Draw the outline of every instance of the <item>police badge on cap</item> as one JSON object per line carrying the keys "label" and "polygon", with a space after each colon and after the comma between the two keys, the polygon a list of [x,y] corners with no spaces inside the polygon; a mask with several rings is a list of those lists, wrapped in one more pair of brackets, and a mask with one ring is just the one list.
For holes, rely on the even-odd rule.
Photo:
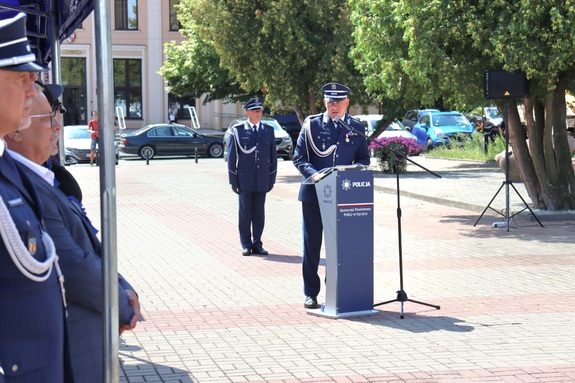
{"label": "police badge on cap", "polygon": [[244,108],[246,111],[255,110],[263,110],[263,99],[257,97],[250,100],[245,103]]}
{"label": "police badge on cap", "polygon": [[25,72],[30,72],[47,71],[47,68],[35,63],[36,58],[30,47],[26,34],[26,14],[20,13],[14,17],[0,21],[0,70],[5,70]]}
{"label": "police badge on cap", "polygon": [[328,83],[324,85],[321,89],[324,94],[324,98],[329,102],[338,102],[343,100],[347,98],[349,93],[351,89],[344,85],[338,83],[332,82],[333,83]]}

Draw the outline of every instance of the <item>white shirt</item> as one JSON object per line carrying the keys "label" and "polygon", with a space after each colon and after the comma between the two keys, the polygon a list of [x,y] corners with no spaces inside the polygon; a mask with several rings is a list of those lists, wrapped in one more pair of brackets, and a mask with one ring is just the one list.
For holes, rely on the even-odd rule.
{"label": "white shirt", "polygon": [[8,149],[9,154],[11,155],[14,160],[21,163],[33,171],[52,186],[54,186],[54,173],[49,169],[35,163],[26,158],[18,153]]}
{"label": "white shirt", "polygon": [[249,120],[247,122],[250,128],[255,129],[257,131],[259,127],[259,123],[255,124],[252,124]]}

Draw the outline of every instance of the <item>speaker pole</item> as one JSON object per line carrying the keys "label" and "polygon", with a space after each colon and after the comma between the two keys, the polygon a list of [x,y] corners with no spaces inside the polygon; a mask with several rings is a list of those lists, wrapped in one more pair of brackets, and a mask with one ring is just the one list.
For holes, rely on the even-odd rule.
{"label": "speaker pole", "polygon": [[[521,71],[512,73],[501,71],[492,72],[486,71],[484,75],[484,85],[485,97],[488,99],[505,99],[504,127],[505,125],[505,180],[481,214],[473,226],[476,226],[487,210],[490,209],[499,214],[505,217],[505,222],[499,224],[494,222],[493,227],[500,227],[505,226],[509,232],[510,219],[525,210],[528,209],[542,228],[543,226],[538,218],[531,209],[517,190],[510,179],[509,142],[509,125],[508,121],[509,113],[509,100],[527,96],[529,86],[524,82],[520,90],[515,90],[518,88],[513,84],[509,83],[510,79],[525,78]],[[525,207],[518,212],[510,216],[510,198],[509,187],[512,187],[523,203]],[[505,185],[505,215],[491,207],[491,204],[495,199],[503,187]],[[498,82],[495,82],[494,73],[497,73],[497,78]]]}

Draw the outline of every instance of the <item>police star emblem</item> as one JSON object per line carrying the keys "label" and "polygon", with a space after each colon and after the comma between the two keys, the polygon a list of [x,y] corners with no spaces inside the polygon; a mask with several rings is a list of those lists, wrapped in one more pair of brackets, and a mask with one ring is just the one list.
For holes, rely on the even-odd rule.
{"label": "police star emblem", "polygon": [[345,191],[347,191],[351,189],[351,181],[347,179],[344,179],[342,183],[342,189]]}
{"label": "police star emblem", "polygon": [[331,199],[332,194],[332,190],[330,185],[326,184],[327,185],[324,185],[323,193],[325,198],[327,199]]}

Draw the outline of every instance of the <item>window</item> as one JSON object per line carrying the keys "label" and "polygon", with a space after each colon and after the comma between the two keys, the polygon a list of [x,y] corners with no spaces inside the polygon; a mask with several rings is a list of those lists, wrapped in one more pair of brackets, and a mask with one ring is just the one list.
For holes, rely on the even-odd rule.
{"label": "window", "polygon": [[173,136],[173,134],[169,126],[160,126],[160,127],[150,130],[148,134],[148,137],[169,137]]}
{"label": "window", "polygon": [[194,98],[189,96],[181,96],[183,97],[173,95],[168,93],[168,105],[170,106],[174,105],[177,110],[176,117],[176,123],[178,119],[187,119],[185,120],[191,119],[190,113],[188,107],[191,106],[196,107],[196,102]]}
{"label": "window", "polygon": [[194,135],[195,134],[186,129],[175,126],[172,126],[173,131],[175,136],[186,137],[193,137]]}
{"label": "window", "polygon": [[178,31],[183,28],[182,27],[177,17],[178,12],[175,6],[179,4],[181,0],[169,0],[169,21],[170,31]]}
{"label": "window", "polygon": [[67,110],[63,117],[63,121],[65,125],[72,125],[87,124],[89,117],[89,110],[87,113],[86,58],[82,57],[61,57],[62,79],[61,85],[65,86],[62,97],[62,101]]}
{"label": "window", "polygon": [[115,18],[115,30],[138,30],[138,24],[137,0],[114,0]]}
{"label": "window", "polygon": [[130,119],[142,119],[142,102],[141,59],[113,59],[114,75],[114,90],[115,108],[122,107],[125,118]]}

